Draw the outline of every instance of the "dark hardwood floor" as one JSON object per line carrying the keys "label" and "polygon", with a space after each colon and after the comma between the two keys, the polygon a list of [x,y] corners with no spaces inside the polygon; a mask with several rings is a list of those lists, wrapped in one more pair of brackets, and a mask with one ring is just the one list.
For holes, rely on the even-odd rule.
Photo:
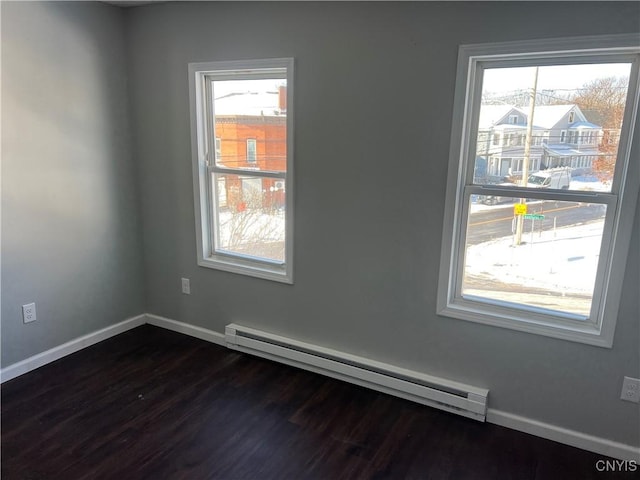
{"label": "dark hardwood floor", "polygon": [[290,367],[231,351],[187,336],[146,325],[78,352],[2,385],[1,479],[134,479],[404,479],[564,479],[637,478],[637,473],[615,474],[598,473],[595,464],[604,457],[490,424],[485,424]]}

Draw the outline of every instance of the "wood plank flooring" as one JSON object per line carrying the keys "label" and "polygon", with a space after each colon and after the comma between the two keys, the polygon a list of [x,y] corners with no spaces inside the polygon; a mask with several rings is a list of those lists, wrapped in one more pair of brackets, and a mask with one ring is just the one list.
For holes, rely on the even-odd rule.
{"label": "wood plank flooring", "polygon": [[594,466],[601,456],[490,424],[484,424],[301,370],[232,351],[183,335],[146,325],[103,342],[1,385],[1,479],[107,479],[126,480],[149,479],[452,479],[563,479],[637,478],[637,473],[599,474]]}

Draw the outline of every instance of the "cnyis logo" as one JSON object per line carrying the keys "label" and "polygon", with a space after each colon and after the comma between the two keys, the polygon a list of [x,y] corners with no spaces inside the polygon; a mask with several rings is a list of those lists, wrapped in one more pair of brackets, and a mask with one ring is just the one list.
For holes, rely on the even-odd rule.
{"label": "cnyis logo", "polygon": [[609,460],[601,460],[596,461],[595,467],[598,472],[636,472],[638,469],[638,463],[634,460],[617,460],[613,459]]}

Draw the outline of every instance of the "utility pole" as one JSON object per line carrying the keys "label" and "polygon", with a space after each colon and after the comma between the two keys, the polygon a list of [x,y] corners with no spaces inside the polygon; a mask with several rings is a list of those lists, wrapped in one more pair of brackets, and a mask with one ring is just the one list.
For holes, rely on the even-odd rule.
{"label": "utility pole", "polygon": [[[539,67],[535,67],[533,84],[529,96],[529,109],[527,121],[527,128],[525,140],[525,145],[522,172],[521,186],[526,187],[528,182],[530,155],[533,127],[533,120],[535,107],[538,73]],[[524,222],[524,215],[518,215],[517,219],[515,243],[516,246],[521,245]],[[526,199],[521,197],[520,204],[525,203]]]}

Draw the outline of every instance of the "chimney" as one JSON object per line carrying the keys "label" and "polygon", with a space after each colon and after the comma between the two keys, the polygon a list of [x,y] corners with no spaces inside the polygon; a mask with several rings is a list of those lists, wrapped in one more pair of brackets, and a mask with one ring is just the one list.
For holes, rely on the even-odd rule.
{"label": "chimney", "polygon": [[278,102],[278,107],[281,111],[286,112],[287,106],[287,87],[285,86],[279,86],[278,89],[278,95],[279,93]]}

